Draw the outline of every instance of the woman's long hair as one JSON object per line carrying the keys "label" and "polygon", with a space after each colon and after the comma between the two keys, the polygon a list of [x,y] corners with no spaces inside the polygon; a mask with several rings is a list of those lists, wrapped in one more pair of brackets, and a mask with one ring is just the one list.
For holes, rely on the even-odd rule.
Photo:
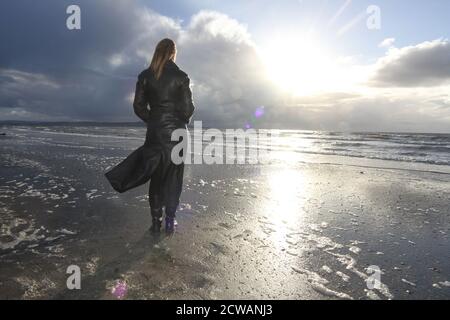
{"label": "woman's long hair", "polygon": [[170,39],[166,38],[158,43],[155,50],[150,66],[150,68],[153,72],[157,81],[161,76],[162,72],[165,65],[169,60],[175,60],[176,56],[176,46],[174,41]]}

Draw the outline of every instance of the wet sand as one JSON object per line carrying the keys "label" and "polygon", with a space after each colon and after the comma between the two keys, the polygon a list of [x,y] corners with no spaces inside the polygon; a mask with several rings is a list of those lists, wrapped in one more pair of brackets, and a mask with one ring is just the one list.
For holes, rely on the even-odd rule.
{"label": "wet sand", "polygon": [[[126,283],[125,299],[450,299],[450,175],[446,173],[376,167],[360,161],[351,165],[333,162],[323,156],[312,162],[276,162],[263,165],[190,165],[186,167],[185,187],[177,219],[179,224],[176,234],[171,237],[152,237],[147,230],[151,224],[145,186],[121,195],[114,192],[103,177],[104,171],[128,154],[139,142],[118,141],[113,138],[92,138],[19,131],[1,138],[0,213],[1,217],[0,250],[0,299],[117,299],[111,292],[118,282]],[[82,275],[81,290],[67,290],[66,285],[68,265],[79,265]],[[372,290],[367,289],[368,266],[377,265],[382,271],[380,288]]]}

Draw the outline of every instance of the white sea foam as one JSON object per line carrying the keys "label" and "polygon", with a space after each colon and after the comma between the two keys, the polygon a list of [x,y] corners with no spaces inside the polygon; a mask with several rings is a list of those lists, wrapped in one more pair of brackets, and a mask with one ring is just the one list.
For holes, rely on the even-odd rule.
{"label": "white sea foam", "polygon": [[415,287],[416,285],[416,284],[407,280],[402,278],[401,281],[411,286]]}
{"label": "white sea foam", "polygon": [[350,251],[355,254],[359,254],[361,252],[361,248],[360,248],[356,246],[352,246],[349,248],[349,252]]}
{"label": "white sea foam", "polygon": [[376,294],[373,290],[369,290],[365,289],[366,295],[370,300],[381,300],[380,296]]}
{"label": "white sea foam", "polygon": [[325,272],[329,274],[333,273],[333,270],[329,267],[325,265],[320,268]]}
{"label": "white sea foam", "polygon": [[337,271],[336,274],[338,276],[345,282],[349,282],[350,278],[351,277],[347,275],[340,271]]}
{"label": "white sea foam", "polygon": [[333,290],[325,286],[330,282],[316,273],[303,268],[291,267],[295,272],[306,275],[308,281],[313,289],[318,292],[326,296],[339,298],[344,299],[353,300],[352,297],[345,293]]}
{"label": "white sea foam", "polygon": [[65,235],[76,235],[77,233],[78,232],[71,231],[67,229],[63,228],[56,231],[58,232]]}

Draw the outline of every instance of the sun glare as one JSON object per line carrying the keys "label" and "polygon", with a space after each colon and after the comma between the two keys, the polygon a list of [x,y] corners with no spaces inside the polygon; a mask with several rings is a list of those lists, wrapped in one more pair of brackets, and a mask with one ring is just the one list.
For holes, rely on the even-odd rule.
{"label": "sun glare", "polygon": [[260,49],[260,54],[265,66],[269,78],[278,86],[282,89],[294,95],[303,96],[318,94],[325,92],[339,91],[349,84],[350,80],[343,67],[332,57],[332,53],[322,48],[308,37],[303,37],[284,36],[282,37],[273,37],[274,40]]}

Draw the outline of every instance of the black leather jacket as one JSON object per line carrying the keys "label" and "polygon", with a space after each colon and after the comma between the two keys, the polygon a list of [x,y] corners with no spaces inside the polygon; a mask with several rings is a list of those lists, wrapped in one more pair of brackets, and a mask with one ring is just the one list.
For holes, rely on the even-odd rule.
{"label": "black leather jacket", "polygon": [[189,79],[185,72],[180,70],[174,62],[169,61],[165,66],[160,79],[156,80],[151,70],[145,70],[140,74],[136,87],[135,99],[133,104],[136,115],[147,123],[147,130],[145,144],[136,150],[115,167],[106,173],[107,178],[115,190],[123,192],[144,184],[150,180],[160,191],[157,195],[161,203],[167,207],[177,208],[182,188],[184,163],[174,164],[171,159],[172,149],[181,141],[172,141],[172,131],[179,129],[186,129],[186,125],[190,120],[194,110],[191,91],[189,85]]}
{"label": "black leather jacket", "polygon": [[184,126],[189,123],[195,109],[190,86],[190,80],[187,74],[179,69],[179,68],[173,61],[169,60],[164,67],[161,77],[157,81],[151,69],[144,70],[139,76],[136,86],[135,97],[133,105],[135,114],[146,123],[158,123],[161,127],[172,126]]}

